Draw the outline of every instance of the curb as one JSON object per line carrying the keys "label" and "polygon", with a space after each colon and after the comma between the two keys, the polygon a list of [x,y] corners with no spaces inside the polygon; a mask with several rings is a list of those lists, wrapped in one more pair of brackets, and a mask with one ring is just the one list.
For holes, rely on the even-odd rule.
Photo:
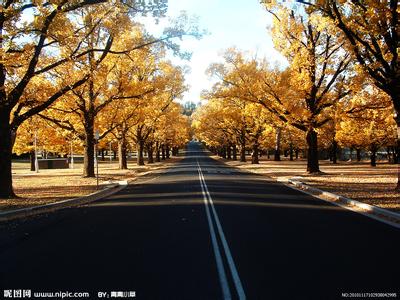
{"label": "curb", "polygon": [[297,189],[303,192],[307,192],[307,193],[320,199],[364,215],[395,227],[400,228],[400,214],[372,205],[364,203],[348,198],[328,192],[315,188],[296,180],[289,179],[284,181],[282,180],[277,180],[280,182],[287,182],[289,187],[293,188],[292,185]]}
{"label": "curb", "polygon": [[[364,203],[348,198],[318,189],[305,184],[292,178],[290,179],[284,177],[280,177],[274,178],[268,175],[255,172],[252,170],[246,170],[246,171],[254,174],[267,176],[273,179],[278,182],[283,184],[288,187],[315,197],[327,202],[341,207],[363,215],[376,220],[387,224],[400,229],[400,213],[396,213],[376,206]],[[217,157],[215,158],[219,161],[225,162],[224,158]]]}
{"label": "curb", "polygon": [[121,182],[123,181],[113,184],[102,190],[82,197],[69,199],[57,202],[44,205],[30,207],[13,210],[2,212],[0,212],[0,222],[4,222],[41,214],[55,211],[64,208],[85,204],[107,197],[116,193],[122,190],[127,186],[127,182]]}
{"label": "curb", "polygon": [[150,174],[155,170],[150,170],[141,173],[136,177],[132,179],[115,182],[110,181],[106,181],[102,183],[108,186],[104,189],[93,193],[86,196],[64,200],[44,205],[36,206],[25,208],[0,212],[0,222],[5,222],[23,218],[56,211],[57,210],[90,203],[112,195],[126,188],[128,184],[136,181],[142,177]]}

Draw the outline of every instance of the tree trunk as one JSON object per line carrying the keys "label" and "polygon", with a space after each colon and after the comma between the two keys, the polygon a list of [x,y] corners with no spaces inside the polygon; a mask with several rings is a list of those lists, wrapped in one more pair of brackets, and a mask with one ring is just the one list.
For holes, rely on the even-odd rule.
{"label": "tree trunk", "polygon": [[156,162],[160,162],[161,160],[160,153],[160,149],[159,142],[156,142]]}
{"label": "tree trunk", "polygon": [[168,144],[166,147],[166,155],[165,153],[166,159],[168,159],[170,158],[170,147]]}
{"label": "tree trunk", "polygon": [[393,147],[393,163],[396,164],[397,164],[398,160],[399,162],[400,156],[400,148],[398,146],[394,146],[396,147]]}
{"label": "tree trunk", "polygon": [[281,133],[281,129],[282,128],[278,127],[276,129],[276,141],[275,146],[274,161],[279,161],[281,160],[280,155],[280,149]]}
{"label": "tree trunk", "polygon": [[101,149],[101,160],[104,161],[105,159],[105,150],[103,149]]}
{"label": "tree trunk", "polygon": [[246,162],[246,154],[245,143],[242,143],[240,150],[240,162]]}
{"label": "tree trunk", "polygon": [[232,150],[230,145],[228,145],[226,149],[227,149],[227,159],[231,160],[232,158]]}
{"label": "tree trunk", "polygon": [[289,150],[289,160],[292,161],[294,160],[294,156],[293,145],[291,142],[289,146],[290,147]]}
{"label": "tree trunk", "polygon": [[141,166],[144,165],[144,159],[143,155],[144,147],[144,141],[140,140],[139,140],[137,144],[137,165]]}
{"label": "tree trunk", "polygon": [[30,171],[35,171],[35,151],[33,150],[31,150],[29,154],[30,160]]}
{"label": "tree trunk", "polygon": [[154,159],[153,155],[154,149],[153,145],[147,145],[147,150],[148,164],[150,164],[154,163]]}
{"label": "tree trunk", "polygon": [[166,155],[165,146],[164,143],[161,147],[161,159],[164,160],[166,159]]}
{"label": "tree trunk", "polygon": [[10,114],[5,108],[1,108],[0,115],[0,198],[12,198],[16,197],[13,190],[12,183],[12,138],[11,129],[9,123]]}
{"label": "tree trunk", "polygon": [[237,159],[237,147],[235,143],[233,146],[232,152],[233,152],[232,158],[234,158],[232,159],[236,161]]}
{"label": "tree trunk", "polygon": [[333,164],[337,164],[337,155],[338,145],[336,141],[337,140],[333,140],[332,145],[332,154],[331,152],[332,158],[332,162]]}
{"label": "tree trunk", "polygon": [[175,156],[179,156],[179,148],[177,147],[173,147],[172,150],[172,155]]}
{"label": "tree trunk", "polygon": [[398,165],[397,170],[398,168],[398,179],[397,184],[395,190],[399,192],[400,192],[400,135],[399,137],[400,120],[398,124],[397,122],[397,135],[398,133],[397,139],[397,143],[395,152],[396,154],[396,162]]}
{"label": "tree trunk", "polygon": [[94,156],[95,155],[94,150],[95,143],[94,140],[93,126],[86,126],[85,133],[84,156],[84,161],[83,176],[86,177],[95,177]]}
{"label": "tree trunk", "polygon": [[227,158],[226,151],[226,147],[221,147],[221,151],[220,149],[222,158],[226,159]]}
{"label": "tree trunk", "polygon": [[398,160],[398,151],[397,147],[393,146],[395,147],[392,147],[392,162],[390,163],[395,164],[396,164]]}
{"label": "tree trunk", "polygon": [[124,138],[120,138],[122,139],[118,139],[118,153],[119,169],[124,170],[128,169],[127,164],[127,150],[126,139]]}
{"label": "tree trunk", "polygon": [[371,145],[370,152],[371,150],[370,159],[370,163],[371,167],[376,167],[377,163],[376,165],[376,157],[377,147],[375,145]]}
{"label": "tree trunk", "polygon": [[254,144],[252,148],[252,162],[250,163],[255,164],[259,164],[259,147],[258,143],[254,143]]}
{"label": "tree trunk", "polygon": [[360,162],[361,160],[361,149],[356,149],[356,156],[357,162]]}
{"label": "tree trunk", "polygon": [[306,138],[307,142],[308,149],[307,150],[307,172],[310,173],[316,173],[320,172],[319,168],[318,153],[318,145],[317,134],[314,128],[310,128],[307,132]]}
{"label": "tree trunk", "polygon": [[392,163],[393,159],[392,151],[391,147],[386,147],[387,156],[388,160],[388,163]]}
{"label": "tree trunk", "polygon": [[283,154],[285,158],[287,158],[289,154],[289,153],[288,149],[284,149],[286,150],[283,150]]}

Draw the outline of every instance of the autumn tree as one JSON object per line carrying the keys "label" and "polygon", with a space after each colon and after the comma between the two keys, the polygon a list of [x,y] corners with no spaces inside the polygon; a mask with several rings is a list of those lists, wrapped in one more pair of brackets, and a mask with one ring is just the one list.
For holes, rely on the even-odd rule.
{"label": "autumn tree", "polygon": [[237,147],[240,149],[240,161],[246,161],[246,149],[251,149],[252,153],[252,163],[255,164],[259,163],[259,155],[264,136],[263,134],[266,126],[272,123],[270,114],[267,114],[265,110],[261,109],[260,105],[255,103],[249,103],[238,98],[221,97],[221,86],[217,84],[210,92],[204,93],[203,97],[208,97],[209,101],[194,114],[194,125],[196,136],[200,137],[208,146],[217,148],[217,151],[222,157],[230,159],[237,159]]}
{"label": "autumn tree", "polygon": [[[236,139],[236,135],[229,124],[230,118],[237,119],[238,115],[238,111],[234,110],[224,110],[223,103],[214,99],[209,99],[206,104],[197,108],[193,115],[193,120],[192,124],[195,136],[213,150],[221,153],[220,151],[223,147]],[[233,125],[237,128],[238,124]]]}
{"label": "autumn tree", "polygon": [[[51,107],[44,113],[40,115],[44,118],[53,122],[62,128],[75,134],[84,144],[84,162],[83,175],[89,177],[94,177],[94,137],[95,131],[99,132],[99,140],[106,136],[117,124],[118,112],[112,113],[105,117],[102,113],[113,102],[119,101],[124,102],[124,106],[137,106],[131,100],[136,100],[148,93],[152,92],[153,88],[147,84],[148,78],[144,77],[139,82],[132,73],[134,68],[141,63],[144,53],[149,52],[148,46],[144,47],[143,32],[140,26],[134,26],[129,19],[119,21],[120,27],[118,33],[114,35],[114,45],[109,51],[107,57],[102,59],[103,54],[96,55],[96,53],[90,52],[82,60],[77,62],[72,75],[67,69],[59,77],[74,76],[79,70],[83,73],[91,73],[86,83],[75,89],[64,97],[64,101],[60,101]],[[85,42],[89,50],[101,47],[103,32],[103,25],[106,26],[105,19],[93,19],[97,14],[93,13],[93,7],[85,11],[82,17],[82,22],[95,23],[100,25],[90,34]],[[122,22],[126,24],[125,30]],[[86,25],[87,29],[92,27]]]}
{"label": "autumn tree", "polygon": [[[26,119],[43,111],[62,97],[79,87],[93,80],[91,68],[95,69],[110,53],[117,55],[153,44],[160,43],[177,54],[188,57],[188,53],[182,53],[179,46],[171,39],[189,35],[199,38],[200,34],[197,27],[187,15],[183,14],[176,19],[171,21],[171,26],[166,27],[161,36],[155,38],[147,34],[145,44],[138,45],[133,49],[125,49],[121,51],[112,50],[115,36],[118,32],[119,21],[128,15],[133,16],[139,13],[144,15],[151,14],[157,18],[164,16],[167,8],[166,0],[156,1],[135,1],[131,0],[111,1],[104,0],[88,1],[59,1],[55,4],[39,1],[15,1],[9,0],[2,3],[0,15],[1,73],[0,82],[1,86],[0,107],[1,122],[0,129],[0,179],[3,183],[0,189],[0,197],[14,197],[12,187],[11,164],[11,150],[17,129]],[[99,26],[103,26],[101,32],[101,43],[91,48],[90,41]],[[100,14],[90,15],[83,22],[79,22],[86,8]],[[87,73],[83,73],[83,68],[75,69],[76,65],[86,60]],[[42,85],[42,89],[35,90],[34,80],[37,84],[47,80],[49,84]],[[66,69],[75,74],[66,77],[60,76]],[[37,91],[45,91],[44,97],[37,97]],[[92,173],[89,158],[88,173]],[[28,16],[27,20],[21,21],[22,16]],[[91,56],[91,63],[87,62]],[[102,20],[98,22],[93,20]]]}
{"label": "autumn tree", "polygon": [[[393,104],[395,112],[394,116],[398,129],[400,126],[400,89],[399,54],[398,47],[400,42],[399,21],[399,0],[393,0],[378,1],[374,0],[355,1],[345,0],[341,1],[331,0],[317,0],[313,1],[302,1],[310,11],[316,11],[340,31],[346,40],[345,47],[353,56],[358,63],[359,71],[367,74],[373,81],[375,85],[389,96]],[[400,191],[400,170],[396,189]],[[400,146],[400,138],[398,135],[397,140],[397,146]]]}
{"label": "autumn tree", "polygon": [[225,57],[226,68],[220,68],[219,75],[225,84],[231,86],[230,93],[240,95],[248,101],[259,103],[281,120],[305,132],[308,147],[307,164],[307,171],[311,173],[319,172],[317,129],[325,125],[331,118],[326,110],[342,98],[349,94],[349,90],[342,88],[338,89],[342,78],[351,61],[349,55],[341,49],[343,42],[340,36],[334,35],[325,27],[321,27],[319,15],[295,15],[294,11],[287,9],[282,6],[270,4],[266,7],[274,15],[274,24],[272,28],[272,35],[275,46],[288,60],[290,64],[286,70],[274,69],[270,67],[266,61],[260,62],[253,60],[246,60],[239,51],[228,51]]}
{"label": "autumn tree", "polygon": [[396,126],[395,121],[392,117],[393,107],[390,98],[385,93],[373,86],[366,86],[366,88],[349,99],[345,105],[344,113],[337,125],[336,132],[337,140],[340,145],[347,147],[354,148],[358,150],[365,149],[370,153],[371,166],[376,166],[376,154],[379,149],[384,146],[390,146],[395,144],[396,136]]}
{"label": "autumn tree", "polygon": [[13,153],[20,155],[28,152],[30,157],[31,171],[36,169],[35,162],[35,141],[37,148],[44,152],[56,153],[59,155],[66,155],[70,149],[69,145],[72,141],[67,135],[65,131],[61,130],[53,125],[36,116],[31,118],[30,118],[20,126],[19,126],[17,134],[13,147]]}
{"label": "autumn tree", "polygon": [[136,116],[135,125],[130,130],[129,135],[136,145],[137,153],[137,165],[144,165],[144,159],[143,154],[146,146],[146,142],[149,138],[153,134],[160,119],[166,112],[172,103],[183,95],[187,88],[184,82],[184,76],[185,72],[183,68],[172,65],[170,61],[162,61],[157,66],[157,71],[155,75],[154,87],[155,89],[154,93],[149,94],[145,96],[145,105],[139,107]]}
{"label": "autumn tree", "polygon": [[[18,1],[8,0],[2,2],[0,13],[0,182],[0,197],[8,198],[15,196],[12,187],[11,152],[17,130],[20,125],[30,117],[42,111],[54,103],[62,96],[86,82],[89,78],[88,74],[84,74],[80,77],[65,78],[61,81],[54,77],[52,73],[61,67],[72,66],[74,61],[88,55],[88,49],[83,47],[83,42],[87,37],[87,30],[83,30],[82,25],[75,22],[75,17],[81,9],[89,6],[105,4],[105,10],[110,12],[110,14],[123,13],[153,12],[154,16],[163,16],[167,8],[166,1],[160,1],[156,3],[144,1],[113,1],[111,5],[105,0],[58,1],[54,3],[41,1]],[[96,52],[106,53],[111,47],[113,40],[110,34],[103,48],[96,49]],[[48,80],[46,88],[38,89],[34,86],[41,85],[40,80]],[[42,97],[37,97],[36,92],[43,91]],[[22,16],[30,16],[23,20]]]}
{"label": "autumn tree", "polygon": [[154,152],[156,156],[155,161],[160,161],[161,159],[160,151],[162,151],[163,146],[171,147],[173,155],[178,155],[178,150],[188,142],[190,137],[190,123],[188,118],[184,113],[184,109],[179,103],[172,102],[164,112],[162,116],[160,116],[156,124],[153,132],[149,137],[146,143],[146,147],[148,159],[148,163],[154,162]]}

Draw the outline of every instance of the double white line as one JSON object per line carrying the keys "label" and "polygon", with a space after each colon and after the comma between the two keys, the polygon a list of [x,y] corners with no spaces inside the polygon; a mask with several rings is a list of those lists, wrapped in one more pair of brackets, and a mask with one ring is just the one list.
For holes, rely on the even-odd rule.
{"label": "double white line", "polygon": [[203,196],[210,233],[211,239],[216,261],[220,284],[221,286],[224,300],[232,299],[232,295],[230,289],[226,273],[220,248],[218,242],[217,233],[221,242],[223,253],[225,256],[237,294],[240,300],[246,299],[246,297],[234,262],[227,242],[220,222],[207,186],[199,162],[197,162],[199,178]]}

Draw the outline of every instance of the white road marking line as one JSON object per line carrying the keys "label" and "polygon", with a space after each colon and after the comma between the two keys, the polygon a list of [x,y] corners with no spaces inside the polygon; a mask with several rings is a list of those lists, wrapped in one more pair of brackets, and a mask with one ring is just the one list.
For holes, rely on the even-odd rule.
{"label": "white road marking line", "polygon": [[[239,299],[243,300],[247,299],[236,267],[228,244],[224,233],[217,213],[211,196],[208,189],[202,170],[198,161],[197,160],[200,182],[202,187],[203,195],[204,196],[204,190],[206,194],[205,200],[206,206],[206,210],[208,209],[207,200],[209,201],[213,214],[214,219],[217,226],[218,233],[222,243],[224,252],[228,263],[229,268],[231,272],[233,280]],[[212,221],[211,224],[212,227]]]}
{"label": "white road marking line", "polygon": [[225,269],[223,265],[223,262],[220,250],[218,244],[216,236],[214,227],[212,222],[211,215],[208,203],[207,195],[204,187],[203,186],[203,182],[201,178],[201,171],[198,166],[198,171],[200,184],[202,191],[206,212],[211,238],[212,243],[216,261],[219,278],[224,300],[228,300],[232,299],[227,278]]}

